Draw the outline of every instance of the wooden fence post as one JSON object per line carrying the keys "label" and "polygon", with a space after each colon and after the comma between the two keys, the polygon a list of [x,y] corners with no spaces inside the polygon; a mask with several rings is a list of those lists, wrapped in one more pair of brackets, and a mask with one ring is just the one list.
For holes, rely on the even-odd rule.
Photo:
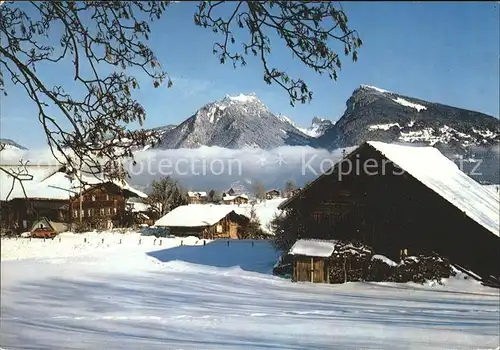
{"label": "wooden fence post", "polygon": [[88,242],[87,241],[87,238],[85,236],[84,238],[84,243]]}
{"label": "wooden fence post", "polygon": [[181,246],[183,246],[183,240],[181,240]]}
{"label": "wooden fence post", "polygon": [[315,258],[311,257],[311,282],[314,283],[314,259]]}
{"label": "wooden fence post", "polygon": [[139,244],[138,242],[139,246],[141,243],[141,239],[139,239]]}
{"label": "wooden fence post", "polygon": [[227,242],[227,246],[229,247],[230,243],[229,239]]}
{"label": "wooden fence post", "polygon": [[102,238],[102,245],[104,242],[104,238]]}
{"label": "wooden fence post", "polygon": [[203,244],[205,247],[206,243],[206,240],[203,240]]}
{"label": "wooden fence post", "polygon": [[122,239],[120,237],[119,244],[122,244]]}
{"label": "wooden fence post", "polygon": [[159,243],[160,247],[162,244],[162,240],[160,238]]}

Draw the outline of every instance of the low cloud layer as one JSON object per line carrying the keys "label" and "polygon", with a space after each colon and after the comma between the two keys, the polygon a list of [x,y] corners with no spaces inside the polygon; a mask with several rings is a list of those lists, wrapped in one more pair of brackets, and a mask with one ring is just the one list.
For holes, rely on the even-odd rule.
{"label": "low cloud layer", "polygon": [[[191,149],[148,150],[135,153],[135,165],[130,161],[126,161],[126,167],[131,177],[129,182],[142,190],[147,191],[152,181],[165,176],[170,176],[180,181],[185,188],[195,190],[226,189],[236,182],[250,189],[253,182],[260,181],[268,188],[282,188],[286,180],[293,180],[299,187],[316,178],[321,174],[329,170],[342,156],[344,149],[338,149],[331,152],[306,146],[284,146],[269,150],[265,150],[257,148],[230,149],[204,146],[199,148]],[[460,168],[473,177],[479,179],[485,179],[494,183],[498,183],[498,147],[489,147],[487,151],[481,148],[474,149],[475,159],[480,159],[480,163],[476,162],[466,163]],[[48,149],[26,151],[12,150],[5,150],[0,153],[0,162],[4,167],[7,163],[12,168],[18,163],[20,159],[29,160],[31,165],[58,165]],[[344,148],[348,154],[356,147]],[[475,172],[479,172],[481,176],[474,176]]]}
{"label": "low cloud layer", "polygon": [[[246,148],[235,150],[216,147],[203,147],[192,149],[150,150],[136,153],[135,158],[137,165],[132,165],[129,161],[127,168],[131,176],[131,182],[143,187],[148,185],[152,180],[169,175],[177,179],[186,187],[193,189],[205,189],[209,188],[226,189],[234,182],[249,184],[257,180],[262,182],[268,187],[282,187],[285,181],[292,180],[301,185],[315,178],[327,170],[342,157],[342,149],[330,152],[309,147],[285,146],[269,150],[254,148]],[[345,149],[348,153],[352,149]]]}

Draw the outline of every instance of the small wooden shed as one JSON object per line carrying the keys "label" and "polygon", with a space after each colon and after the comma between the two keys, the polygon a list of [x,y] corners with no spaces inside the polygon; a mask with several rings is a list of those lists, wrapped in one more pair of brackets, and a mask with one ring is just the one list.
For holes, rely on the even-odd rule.
{"label": "small wooden shed", "polygon": [[51,221],[44,217],[33,224],[31,231],[31,236],[36,237],[53,237],[60,233],[68,231],[68,226],[66,223],[58,222]]}
{"label": "small wooden shed", "polygon": [[293,261],[292,265],[293,269],[292,276],[292,281],[297,282],[302,281],[316,283],[330,283],[328,264],[329,259],[332,255],[335,249],[335,241],[331,240],[307,239],[298,239],[288,253],[293,256]]}

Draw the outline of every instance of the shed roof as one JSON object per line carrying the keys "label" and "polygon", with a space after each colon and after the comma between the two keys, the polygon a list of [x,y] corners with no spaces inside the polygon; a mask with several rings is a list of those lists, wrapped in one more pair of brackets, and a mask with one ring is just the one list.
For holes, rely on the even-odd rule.
{"label": "shed roof", "polygon": [[32,232],[36,229],[40,227],[46,227],[52,229],[55,233],[60,233],[68,231],[68,226],[66,223],[50,221],[46,218],[45,217],[35,222],[34,221],[31,231]]}
{"label": "shed roof", "polygon": [[174,227],[196,227],[211,226],[215,224],[235,210],[232,206],[216,205],[192,204],[180,206],[171,211],[155,222],[155,226]]}
{"label": "shed roof", "polygon": [[295,255],[300,255],[314,257],[330,257],[333,253],[335,249],[335,241],[331,240],[307,239],[298,239],[295,243],[290,250],[288,254]]}

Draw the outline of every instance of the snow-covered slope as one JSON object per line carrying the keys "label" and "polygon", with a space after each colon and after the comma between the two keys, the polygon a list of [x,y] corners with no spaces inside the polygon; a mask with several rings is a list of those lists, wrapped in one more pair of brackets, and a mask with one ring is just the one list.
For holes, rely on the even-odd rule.
{"label": "snow-covered slope", "polygon": [[[386,142],[413,143],[435,146],[451,159],[461,159],[466,160],[472,158],[481,159],[481,180],[486,180],[497,183],[500,179],[498,171],[500,135],[500,123],[498,118],[481,113],[414,98],[369,85],[361,85],[346,102],[347,107],[342,117],[333,125],[326,130],[323,135],[312,141],[314,146],[332,149],[357,145],[370,140]],[[468,171],[473,169],[473,163]]]}
{"label": "snow-covered slope", "polygon": [[289,118],[280,114],[277,117],[281,120],[287,122],[295,128],[300,131],[304,134],[309,136],[312,138],[316,138],[322,135],[330,126],[334,125],[334,122],[330,120],[318,117],[314,117],[312,120],[311,125],[307,128],[300,127],[294,122]]}
{"label": "snow-covered slope", "polygon": [[284,145],[304,145],[309,143],[310,137],[301,132],[290,123],[276,116],[253,94],[246,95],[241,94],[237,96],[227,96],[220,100],[208,104],[199,109],[194,115],[178,126],[164,135],[160,144],[160,148],[194,148],[202,146],[216,146],[228,148],[257,147],[268,149]]}
{"label": "snow-covered slope", "polygon": [[383,141],[418,142],[432,145],[441,144],[454,144],[463,148],[473,146],[486,146],[500,143],[500,124],[498,119],[485,114],[417,99],[368,85],[361,85],[347,101],[347,108],[343,115],[318,141],[318,145],[334,148],[356,145],[369,140]]}
{"label": "snow-covered slope", "polygon": [[[481,286],[476,281],[455,278],[442,281],[445,285],[427,285],[384,283],[349,283],[341,285],[324,285],[292,282],[270,274],[278,254],[267,241],[238,241],[203,242],[191,238],[162,240],[162,245],[152,237],[142,237],[137,234],[103,234],[63,235],[61,240],[2,240],[2,260],[1,269],[2,287],[0,347],[7,349],[271,349],[423,349],[493,349],[499,345],[498,321],[500,314],[497,290]],[[3,259],[5,251],[17,251],[19,260],[12,253],[10,262]]]}

